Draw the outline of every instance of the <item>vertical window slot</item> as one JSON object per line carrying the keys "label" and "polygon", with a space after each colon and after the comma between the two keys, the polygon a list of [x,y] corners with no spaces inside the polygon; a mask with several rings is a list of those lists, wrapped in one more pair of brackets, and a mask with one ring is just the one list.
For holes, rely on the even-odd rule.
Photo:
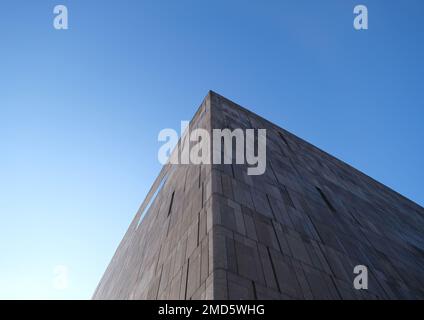
{"label": "vertical window slot", "polygon": [[172,209],[174,198],[175,191],[173,191],[171,198],[171,199],[168,212],[168,216],[169,216],[172,210]]}
{"label": "vertical window slot", "polygon": [[332,204],[331,203],[320,188],[318,187],[316,187],[317,190],[320,194],[322,198],[327,205],[329,209],[333,212],[337,212],[336,211]]}

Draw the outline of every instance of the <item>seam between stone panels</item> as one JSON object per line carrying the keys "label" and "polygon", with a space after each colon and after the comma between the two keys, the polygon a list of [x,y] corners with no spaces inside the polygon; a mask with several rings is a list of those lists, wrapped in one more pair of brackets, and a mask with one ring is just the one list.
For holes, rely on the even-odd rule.
{"label": "seam between stone panels", "polygon": [[185,282],[184,299],[185,300],[187,300],[187,290],[188,280],[189,272],[190,262],[190,258],[188,258],[187,261],[187,268]]}

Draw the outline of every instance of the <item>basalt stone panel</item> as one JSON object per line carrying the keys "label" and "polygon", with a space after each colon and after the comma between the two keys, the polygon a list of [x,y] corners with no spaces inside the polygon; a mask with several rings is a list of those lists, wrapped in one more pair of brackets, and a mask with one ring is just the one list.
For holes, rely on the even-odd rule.
{"label": "basalt stone panel", "polygon": [[[125,235],[94,294],[94,299],[424,299],[424,209],[401,195],[325,152],[216,93],[209,92],[190,124],[191,128],[218,129],[267,129],[267,149],[266,170],[263,175],[251,176],[247,174],[247,165],[230,164],[168,165],[164,167]],[[365,265],[368,269],[368,290],[356,290],[353,286],[355,265]]]}

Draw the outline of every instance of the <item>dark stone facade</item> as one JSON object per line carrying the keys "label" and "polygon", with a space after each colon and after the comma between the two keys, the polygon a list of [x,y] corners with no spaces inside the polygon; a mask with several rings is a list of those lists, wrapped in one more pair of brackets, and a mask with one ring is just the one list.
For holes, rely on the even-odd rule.
{"label": "dark stone facade", "polygon": [[[418,205],[341,161],[216,93],[210,91],[191,122],[191,129],[198,127],[209,131],[213,128],[267,128],[267,168],[263,176],[248,176],[246,165],[165,165],[126,233],[94,294],[95,299],[424,299],[424,209]],[[353,270],[356,265],[367,265],[369,279],[368,290],[354,290],[353,283],[355,276]]]}

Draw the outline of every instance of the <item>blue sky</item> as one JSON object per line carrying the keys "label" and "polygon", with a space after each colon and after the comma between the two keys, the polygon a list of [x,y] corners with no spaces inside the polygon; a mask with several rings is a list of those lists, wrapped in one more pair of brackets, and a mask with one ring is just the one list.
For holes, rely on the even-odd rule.
{"label": "blue sky", "polygon": [[[0,3],[0,298],[89,299],[125,231],[159,171],[157,135],[162,128],[179,128],[180,120],[190,120],[209,88],[228,97],[343,160],[420,204],[424,204],[423,172],[424,64],[424,2],[420,0],[393,1],[307,0],[273,1],[134,1],[30,1],[8,0]],[[353,7],[361,2],[369,8],[369,31],[353,30]],[[69,12],[69,30],[57,31],[52,27],[53,7],[58,4],[67,5]],[[68,285],[62,289],[54,285],[54,268],[61,265],[68,269]]]}

